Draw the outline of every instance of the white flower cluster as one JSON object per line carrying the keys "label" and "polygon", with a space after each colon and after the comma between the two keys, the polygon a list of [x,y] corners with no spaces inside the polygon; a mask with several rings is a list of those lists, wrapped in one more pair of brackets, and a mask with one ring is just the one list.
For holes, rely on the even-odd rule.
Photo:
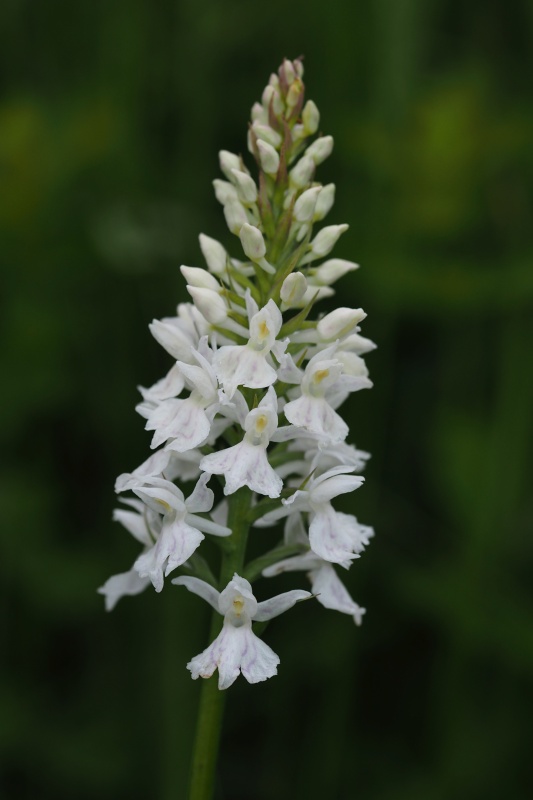
{"label": "white flower cluster", "polygon": [[[205,536],[216,537],[224,552],[235,532],[227,525],[232,496],[244,486],[249,494],[248,525],[265,528],[284,520],[284,539],[278,546],[250,564],[236,566],[249,579],[300,570],[308,573],[313,594],[323,606],[348,614],[359,625],[364,611],[350,596],[338,576],[335,565],[346,569],[363,552],[373,532],[351,515],[335,510],[332,500],[361,486],[360,474],[369,455],[345,442],[350,429],[337,411],[351,393],[371,386],[363,356],[376,345],[359,333],[364,311],[343,306],[317,318],[315,303],[335,293],[331,285],[358,265],[328,255],[348,225],[328,225],[314,231],[333,206],[335,187],[315,181],[316,168],[332,153],[333,137],[317,135],[320,115],[313,101],[304,102],[302,62],[285,60],[253,107],[247,146],[259,169],[256,181],[241,156],[223,150],[219,157],[224,180],[214,180],[215,193],[223,208],[228,228],[240,241],[240,259],[230,256],[222,244],[201,233],[200,246],[208,269],[181,266],[192,302],[179,304],[176,316],[154,321],[149,330],[174,361],[167,375],[150,388],[141,388],[142,401],[136,408],[153,434],[151,446],[155,451],[139,468],[116,479],[116,492],[132,491],[136,498],[127,500],[113,515],[144,547],[130,571],[110,577],[100,589],[110,610],[122,596],[138,594],[151,583],[159,593],[167,576],[179,567],[181,575],[172,581],[203,597],[225,618],[221,633],[207,649],[188,664],[193,678],[210,676],[218,668],[220,689],[230,686],[240,672],[252,683],[275,675],[278,656],[252,632],[252,622],[271,619],[312,594],[298,589],[258,604],[248,580],[236,573],[226,586],[218,586],[206,561],[197,551]],[[175,482],[197,482],[187,498]],[[223,496],[214,508],[216,479],[219,475]]]}

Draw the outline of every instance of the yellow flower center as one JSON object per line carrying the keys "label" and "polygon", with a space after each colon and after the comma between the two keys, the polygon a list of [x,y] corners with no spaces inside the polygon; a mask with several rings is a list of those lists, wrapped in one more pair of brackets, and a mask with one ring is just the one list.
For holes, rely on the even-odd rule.
{"label": "yellow flower center", "polygon": [[314,375],[313,378],[315,384],[319,384],[329,375],[329,371],[328,369],[324,369],[322,370],[317,370]]}
{"label": "yellow flower center", "polygon": [[256,418],[255,427],[257,433],[262,433],[266,427],[268,423],[268,419],[266,415],[263,414]]}
{"label": "yellow flower center", "polygon": [[236,616],[240,616],[244,608],[244,601],[243,597],[239,595],[233,601],[233,609]]}
{"label": "yellow flower center", "polygon": [[270,332],[266,322],[262,321],[259,325],[259,339],[262,340],[267,338],[270,334]]}

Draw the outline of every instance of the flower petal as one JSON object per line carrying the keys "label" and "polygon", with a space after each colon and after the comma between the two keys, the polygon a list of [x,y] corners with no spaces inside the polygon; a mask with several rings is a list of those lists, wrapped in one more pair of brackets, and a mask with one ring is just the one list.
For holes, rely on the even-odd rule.
{"label": "flower petal", "polygon": [[336,563],[348,567],[353,559],[359,556],[368,540],[358,524],[354,516],[335,511],[329,504],[324,504],[321,510],[314,515],[309,528],[309,538],[311,549],[325,561]]}
{"label": "flower petal", "polygon": [[263,642],[254,634],[249,626],[235,627],[230,624],[224,624],[221,632],[209,647],[190,661],[187,667],[191,672],[193,680],[199,677],[207,678],[211,676],[218,667],[219,673],[218,689],[222,690],[226,689],[233,684],[240,672],[251,683],[261,682],[275,675],[280,658]]}
{"label": "flower petal", "polygon": [[146,430],[156,430],[150,446],[155,448],[169,439],[174,439],[173,449],[179,452],[183,452],[199,446],[209,436],[210,428],[210,422],[203,407],[192,399],[188,398],[184,400],[176,399],[163,401],[151,415],[146,425]]}
{"label": "flower petal", "polygon": [[210,511],[213,505],[214,499],[213,491],[207,487],[207,483],[210,479],[211,475],[204,473],[200,477],[196,484],[194,489],[190,496],[186,499],[185,503],[188,513],[198,513]]}
{"label": "flower petal", "polygon": [[293,590],[281,594],[262,602],[258,604],[257,612],[253,616],[253,621],[267,621],[281,614],[293,606],[298,602],[312,597],[311,593],[304,590]]}
{"label": "flower petal", "polygon": [[135,595],[140,593],[146,589],[150,583],[149,577],[141,578],[134,569],[127,572],[111,576],[103,585],[97,589],[97,592],[105,596],[105,606],[107,611],[111,611],[115,606],[121,597],[128,595]]}
{"label": "flower petal", "polygon": [[340,416],[335,412],[324,398],[302,395],[301,397],[286,404],[284,408],[284,414],[289,422],[310,432],[322,435],[330,444],[344,441],[349,431],[348,426]]}
{"label": "flower petal", "polygon": [[338,611],[352,616],[356,625],[360,625],[365,609],[359,606],[351,597],[331,564],[323,562],[319,568],[312,571],[310,575],[313,593],[317,596],[317,600],[326,608]]}
{"label": "flower petal", "polygon": [[234,494],[241,486],[247,486],[253,491],[274,498],[279,497],[284,484],[269,463],[265,448],[253,445],[244,441],[236,445],[206,456],[201,461],[200,468],[213,474],[224,474],[226,481],[224,495]]}
{"label": "flower petal", "polygon": [[175,585],[183,585],[191,592],[201,597],[209,603],[214,609],[218,611],[219,593],[215,588],[206,582],[198,578],[191,576],[180,576],[171,580],[171,583]]}

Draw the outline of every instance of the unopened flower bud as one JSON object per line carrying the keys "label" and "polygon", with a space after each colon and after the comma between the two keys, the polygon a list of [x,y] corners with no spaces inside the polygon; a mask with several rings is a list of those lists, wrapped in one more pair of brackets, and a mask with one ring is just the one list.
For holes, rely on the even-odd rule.
{"label": "unopened flower bud", "polygon": [[313,277],[316,282],[323,285],[329,285],[335,282],[349,272],[358,268],[359,264],[342,259],[330,259],[322,264],[313,271]]}
{"label": "unopened flower bud", "polygon": [[292,83],[289,88],[286,99],[287,107],[291,109],[295,108],[299,103],[303,102],[304,85],[300,78],[296,78]]}
{"label": "unopened flower bud", "polygon": [[293,272],[284,281],[281,288],[280,295],[282,301],[287,308],[297,306],[301,301],[304,296],[307,289],[307,281],[304,275],[299,272]]}
{"label": "unopened flower bud", "polygon": [[339,238],[349,227],[346,223],[339,225],[335,225],[327,226],[320,230],[315,238],[310,244],[310,252],[304,257],[300,263],[308,263],[308,262],[326,255],[331,251]]}
{"label": "unopened flower bud", "polygon": [[241,203],[236,201],[229,201],[224,207],[224,213],[227,225],[230,231],[238,236],[243,225],[249,221],[245,210]]}
{"label": "unopened flower bud", "polygon": [[296,73],[292,62],[285,58],[282,64],[279,69],[279,74],[280,82],[288,87],[289,87],[296,77]]}
{"label": "unopened flower bud", "polygon": [[329,212],[334,204],[335,196],[335,185],[331,183],[321,188],[318,196],[313,219],[316,221],[322,220]]}
{"label": "unopened flower bud", "polygon": [[238,201],[239,199],[237,191],[234,185],[228,181],[225,181],[220,179],[216,179],[212,181],[215,192],[215,195],[218,202],[224,205],[231,201]]}
{"label": "unopened flower bud", "polygon": [[366,316],[366,314],[361,308],[357,309],[353,309],[345,307],[341,307],[334,310],[322,318],[317,324],[317,330],[320,337],[323,341],[331,341],[349,335]]}
{"label": "unopened flower bud", "polygon": [[289,176],[289,180],[291,187],[298,188],[305,188],[313,178],[315,170],[315,163],[313,159],[304,155],[290,172]]}
{"label": "unopened flower bud", "polygon": [[267,272],[273,273],[274,271],[270,264],[265,260],[266,248],[265,242],[261,231],[255,226],[248,224],[244,224],[240,231],[240,237],[242,246],[245,253],[248,258],[255,263],[259,264]]}
{"label": "unopened flower bud", "polygon": [[324,136],[317,139],[305,150],[305,155],[313,160],[316,166],[321,163],[330,156],[333,149],[333,136]]}
{"label": "unopened flower bud", "polygon": [[301,223],[308,222],[313,219],[318,197],[322,190],[322,186],[315,186],[303,192],[295,203],[293,211],[294,219]]}
{"label": "unopened flower bud", "polygon": [[262,104],[265,110],[269,111],[270,107],[276,116],[280,116],[283,111],[283,104],[278,90],[270,84],[266,86],[262,96]]}
{"label": "unopened flower bud", "polygon": [[258,228],[249,224],[244,224],[241,229],[239,234],[244,251],[248,258],[254,261],[264,257],[266,252],[266,247],[262,233]]}
{"label": "unopened flower bud", "polygon": [[302,119],[305,135],[312,135],[318,130],[320,119],[320,114],[316,105],[312,100],[308,100],[305,105],[302,112]]}
{"label": "unopened flower bud", "polygon": [[221,170],[230,181],[232,178],[231,170],[234,169],[242,170],[243,166],[241,158],[235,154],[225,150],[221,150],[219,153],[219,162]]}
{"label": "unopened flower bud", "polygon": [[239,199],[244,204],[249,205],[256,202],[258,193],[256,184],[249,174],[234,169],[232,172],[234,178]]}
{"label": "unopened flower bud", "polygon": [[275,149],[270,144],[260,139],[257,142],[257,146],[261,167],[266,174],[274,175],[278,172],[279,166],[279,155]]}
{"label": "unopened flower bud", "polygon": [[171,323],[155,319],[149,326],[150,331],[158,343],[177,360],[189,362],[191,350],[191,340],[180,328]]}
{"label": "unopened flower bud", "polygon": [[204,269],[182,265],[180,270],[189,285],[201,288],[206,288],[215,291],[220,291],[220,285],[214,276]]}
{"label": "unopened flower bud", "polygon": [[282,140],[281,135],[268,125],[264,125],[256,122],[252,123],[252,129],[258,140],[264,141],[276,148],[280,147]]}
{"label": "unopened flower bud", "polygon": [[255,102],[251,110],[251,117],[252,121],[257,122],[261,124],[268,124],[268,112],[262,104],[258,102]]}
{"label": "unopened flower bud", "polygon": [[222,324],[227,318],[227,307],[225,302],[219,293],[210,289],[193,286],[187,286],[187,290],[191,296],[196,307],[207,321],[212,324]]}
{"label": "unopened flower bud", "polygon": [[204,234],[200,234],[199,239],[200,247],[210,272],[216,275],[225,272],[227,264],[227,254],[225,249],[219,242]]}

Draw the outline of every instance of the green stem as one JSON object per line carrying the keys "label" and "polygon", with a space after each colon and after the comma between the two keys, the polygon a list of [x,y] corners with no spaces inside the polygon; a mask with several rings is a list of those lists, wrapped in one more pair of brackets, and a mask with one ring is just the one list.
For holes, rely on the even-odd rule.
{"label": "green stem", "polygon": [[[189,800],[212,800],[215,784],[215,775],[225,701],[225,692],[218,689],[217,675],[203,681],[202,683],[191,774]],[[219,589],[223,590],[235,572],[242,575],[249,525],[248,514],[251,503],[252,493],[247,487],[243,487],[230,497],[229,505],[228,526],[232,531],[232,535],[226,540],[228,544],[222,555]],[[220,614],[214,610],[211,625],[210,642],[219,634],[222,622]]]}

